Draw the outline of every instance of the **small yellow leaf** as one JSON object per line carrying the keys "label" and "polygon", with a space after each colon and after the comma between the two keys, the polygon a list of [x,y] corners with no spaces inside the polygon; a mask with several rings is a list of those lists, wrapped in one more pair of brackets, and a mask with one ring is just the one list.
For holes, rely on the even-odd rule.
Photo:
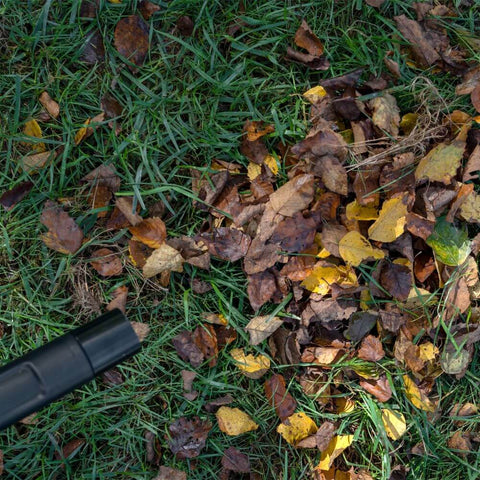
{"label": "small yellow leaf", "polygon": [[320,258],[327,258],[332,255],[331,254],[326,248],[323,248],[318,252],[317,257]]}
{"label": "small yellow leaf", "polygon": [[387,409],[382,409],[382,421],[388,436],[393,440],[396,440],[403,436],[406,431],[406,424],[404,415],[400,412]]}
{"label": "small yellow leaf", "polygon": [[351,399],[343,397],[338,397],[334,399],[334,401],[337,413],[338,414],[346,413],[350,413],[354,411],[355,409],[355,401]]}
{"label": "small yellow leaf", "polygon": [[274,156],[269,154],[264,158],[264,162],[265,164],[275,176],[278,174],[279,168],[276,160]]}
{"label": "small yellow leaf", "polygon": [[[43,138],[42,133],[41,127],[35,119],[29,119],[25,124],[23,131],[24,135],[37,138]],[[22,142],[26,145],[31,146],[31,149],[39,153],[47,151],[45,145],[43,142],[35,143],[26,141],[28,142]]]}
{"label": "small yellow leaf", "polygon": [[378,219],[368,228],[369,239],[382,242],[392,242],[398,238],[403,233],[406,222],[406,216],[408,211],[407,200],[408,194],[404,194],[403,196],[396,197],[385,201],[380,212]]}
{"label": "small yellow leaf", "polygon": [[320,462],[317,468],[322,471],[330,469],[334,461],[346,448],[350,446],[353,441],[353,435],[338,435],[333,438],[330,442],[326,450],[322,452]]}
{"label": "small yellow leaf", "polygon": [[75,144],[78,145],[79,145],[86,136],[87,134],[87,125],[89,125],[91,120],[90,119],[90,118],[86,120],[84,126],[79,129],[75,135],[74,140]]}
{"label": "small yellow leaf", "polygon": [[318,428],[314,421],[303,412],[297,412],[286,419],[277,427],[277,431],[290,445],[295,445],[305,438],[316,433]]}
{"label": "small yellow leaf", "polygon": [[439,353],[439,349],[431,342],[426,342],[420,345],[419,346],[419,350],[418,354],[420,359],[426,362],[435,360],[436,357]]}
{"label": "small yellow leaf", "polygon": [[348,220],[357,220],[366,221],[375,220],[379,217],[378,211],[375,207],[365,206],[360,205],[356,200],[346,205],[346,216]]}
{"label": "small yellow leaf", "polygon": [[411,132],[415,127],[417,123],[419,115],[416,113],[408,113],[404,115],[403,115],[399,125],[405,135],[409,135]]}
{"label": "small yellow leaf", "polygon": [[436,409],[433,403],[426,395],[422,393],[412,379],[408,375],[404,375],[403,379],[405,387],[405,393],[408,400],[416,407],[422,410],[429,412],[432,412]]}
{"label": "small yellow leaf", "polygon": [[247,167],[247,172],[248,178],[252,181],[261,174],[261,165],[251,162],[250,162]]}
{"label": "small yellow leaf", "polygon": [[323,97],[327,95],[326,91],[322,86],[318,85],[310,89],[303,94],[304,98],[306,98],[309,102],[313,104],[317,102]]}
{"label": "small yellow leaf", "polygon": [[460,166],[465,146],[465,141],[455,140],[451,144],[441,143],[431,150],[428,153],[419,163],[415,172],[415,177],[417,181],[424,179],[441,182],[445,184],[450,184],[457,171]]}
{"label": "small yellow leaf", "polygon": [[143,267],[143,273],[146,278],[149,278],[166,271],[182,272],[184,260],[180,253],[175,249],[165,243],[159,248],[155,249],[152,254],[148,257],[144,266]]}
{"label": "small yellow leaf", "polygon": [[216,416],[220,430],[230,436],[236,436],[251,431],[256,430],[258,426],[251,418],[249,415],[237,408],[232,408],[223,406],[217,411]]}
{"label": "small yellow leaf", "polygon": [[332,284],[334,283],[343,287],[354,286],[358,286],[358,280],[356,274],[350,266],[337,266],[328,264],[327,266],[322,265],[314,268],[311,274],[300,285],[315,293],[326,295],[330,290]]}
{"label": "small yellow leaf", "polygon": [[371,259],[380,259],[384,258],[384,252],[380,249],[374,248],[366,238],[357,231],[350,231],[339,241],[339,249],[340,255],[345,262],[356,267],[360,265],[364,260]]}
{"label": "small yellow leaf", "polygon": [[270,361],[267,357],[263,355],[259,355],[256,357],[251,354],[245,355],[244,349],[235,348],[230,351],[230,354],[234,360],[236,365],[244,374],[246,376],[253,379],[259,379],[267,372],[270,367]]}

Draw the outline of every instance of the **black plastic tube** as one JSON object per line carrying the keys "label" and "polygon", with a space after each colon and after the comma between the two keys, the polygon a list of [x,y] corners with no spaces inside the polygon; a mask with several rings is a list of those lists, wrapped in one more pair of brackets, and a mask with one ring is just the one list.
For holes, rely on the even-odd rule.
{"label": "black plastic tube", "polygon": [[114,310],[105,314],[88,324],[70,332],[8,364],[0,369],[0,430],[7,427],[93,379],[97,375],[140,351],[141,343],[130,323],[120,310]]}

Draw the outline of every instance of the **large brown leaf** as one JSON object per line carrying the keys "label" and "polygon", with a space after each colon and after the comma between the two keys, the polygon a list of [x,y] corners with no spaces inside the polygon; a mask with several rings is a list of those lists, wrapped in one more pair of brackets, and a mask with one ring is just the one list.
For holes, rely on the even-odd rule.
{"label": "large brown leaf", "polygon": [[214,229],[212,233],[206,233],[198,235],[195,239],[203,240],[208,247],[210,254],[223,260],[235,262],[244,257],[247,253],[250,246],[251,240],[250,236],[237,229],[221,227],[220,228]]}
{"label": "large brown leaf", "polygon": [[212,427],[211,423],[207,420],[202,420],[196,416],[190,419],[182,417],[174,421],[169,427],[169,435],[166,437],[168,441],[170,449],[176,458],[181,459],[193,458],[197,457],[205,446],[206,440]]}
{"label": "large brown leaf", "polygon": [[375,396],[380,402],[386,402],[392,397],[392,393],[391,388],[386,375],[382,375],[377,379],[370,379],[368,380],[364,379],[360,380],[360,386],[364,388],[368,392]]}
{"label": "large brown leaf", "polygon": [[249,459],[247,455],[242,453],[234,447],[230,447],[225,450],[222,459],[222,467],[227,470],[234,472],[241,473],[250,473],[250,463]]}
{"label": "large brown leaf", "polygon": [[348,181],[347,172],[336,157],[329,155],[324,155],[315,159],[315,164],[313,172],[317,175],[320,176],[327,189],[338,194],[345,196],[348,194]]}
{"label": "large brown leaf", "polygon": [[305,20],[303,19],[299,28],[295,34],[294,40],[296,45],[307,50],[309,54],[316,56],[322,55],[324,51],[324,46],[318,38],[312,31]]}
{"label": "large brown leaf", "polygon": [[101,248],[92,252],[92,259],[90,262],[92,266],[101,276],[106,277],[116,276],[120,275],[123,271],[122,263],[119,257],[111,250],[107,248]]}
{"label": "large brown leaf", "polygon": [[385,356],[385,352],[382,345],[381,341],[376,337],[372,335],[368,335],[362,340],[360,348],[358,351],[358,357],[364,360],[373,362],[377,362]]}
{"label": "large brown leaf", "polygon": [[209,324],[205,324],[200,326],[199,326],[193,331],[192,335],[192,339],[194,343],[199,349],[202,353],[206,360],[208,360],[208,365],[213,368],[217,362],[218,349],[217,340],[217,335],[214,326]]}
{"label": "large brown leaf", "polygon": [[380,283],[396,300],[403,301],[407,299],[412,287],[412,278],[410,269],[406,266],[393,263],[387,263],[383,268],[380,277]]}
{"label": "large brown leaf", "polygon": [[264,385],[266,398],[270,405],[275,408],[275,410],[280,419],[283,421],[291,415],[293,414],[297,406],[297,403],[293,397],[286,390],[286,386],[284,376],[275,373],[271,378],[266,381]]}
{"label": "large brown leaf", "polygon": [[282,215],[291,217],[307,207],[313,199],[314,191],[314,176],[309,174],[303,174],[295,177],[286,183],[272,194],[271,193],[269,203],[272,209],[277,213]]}
{"label": "large brown leaf", "polygon": [[290,252],[300,252],[307,249],[312,246],[314,240],[316,229],[316,222],[312,217],[305,218],[301,212],[297,212],[293,217],[288,217],[278,224],[269,241],[280,245],[281,249]]}
{"label": "large brown leaf", "polygon": [[248,275],[248,282],[247,291],[250,303],[252,307],[255,311],[269,301],[277,290],[277,287],[275,277],[270,271],[267,270],[253,275]]}
{"label": "large brown leaf", "polygon": [[293,146],[291,150],[293,154],[301,158],[302,157],[309,154],[317,157],[321,157],[325,155],[329,155],[337,158],[341,163],[345,160],[348,152],[347,145],[342,136],[330,129],[323,129],[323,130],[308,136],[302,141]]}
{"label": "large brown leaf", "polygon": [[175,336],[172,340],[172,342],[178,354],[184,361],[188,361],[193,367],[199,367],[203,363],[204,359],[204,355],[199,347],[194,343],[191,332],[184,330]]}
{"label": "large brown leaf", "polygon": [[167,234],[166,227],[163,221],[159,217],[145,218],[141,223],[136,224],[129,227],[129,231],[132,233],[134,240],[138,240],[151,248],[156,249],[160,248],[164,244]]}
{"label": "large brown leaf", "polygon": [[[140,16],[136,15],[132,15],[122,19],[116,24],[114,35],[114,45],[118,52],[130,62],[137,66],[142,66],[144,62],[149,49],[149,31],[148,26]],[[133,73],[138,70],[129,64],[128,67]]]}
{"label": "large brown leaf", "polygon": [[30,192],[33,187],[33,183],[29,181],[21,183],[9,190],[4,192],[0,197],[0,204],[8,211],[10,210],[26,196]]}

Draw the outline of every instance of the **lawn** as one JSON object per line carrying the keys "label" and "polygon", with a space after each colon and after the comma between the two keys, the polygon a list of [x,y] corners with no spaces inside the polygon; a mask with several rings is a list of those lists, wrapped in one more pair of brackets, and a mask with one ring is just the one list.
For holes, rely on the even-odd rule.
{"label": "lawn", "polygon": [[[167,287],[147,278],[128,260],[127,229],[109,232],[88,203],[88,186],[80,179],[103,163],[114,165],[121,180],[119,195],[133,195],[144,218],[161,203],[169,237],[197,234],[204,227],[209,214],[195,207],[190,171],[209,172],[215,158],[247,166],[248,161],[239,151],[245,120],[262,120],[276,127],[267,141],[294,144],[304,138],[309,128],[309,107],[302,94],[321,80],[364,67],[364,79],[387,72],[384,55],[399,63],[401,75],[390,87],[403,114],[415,110],[421,90],[431,94],[431,102],[442,115],[457,109],[474,114],[468,96],[456,96],[457,77],[430,69],[424,70],[409,62],[393,17],[402,14],[415,18],[409,1],[387,0],[379,10],[360,0],[274,1],[239,2],[184,0],[157,2],[161,9],[148,20],[150,48],[144,64],[133,73],[114,47],[114,29],[120,19],[137,11],[137,2],[100,0],[95,18],[80,17],[81,0],[20,2],[4,0],[0,7],[0,58],[3,68],[0,78],[0,156],[3,167],[0,176],[0,193],[28,180],[34,187],[20,203],[0,216],[0,362],[4,364],[102,313],[118,286],[128,286],[127,314],[131,320],[147,323],[151,329],[141,353],[118,368],[125,381],[113,383],[101,377],[39,412],[36,423],[15,425],[0,433],[5,479],[154,479],[160,464],[186,471],[190,480],[218,478],[224,449],[232,446],[249,455],[254,479],[309,479],[321,456],[319,451],[293,448],[277,434],[278,416],[265,399],[263,381],[241,376],[226,348],[220,352],[216,367],[198,367],[194,385],[200,396],[190,402],[183,395],[181,371],[193,368],[176,354],[171,341],[182,330],[194,330],[201,322],[203,312],[222,313],[239,334],[233,346],[247,348],[244,327],[255,313],[249,303],[242,263],[213,260],[209,272],[186,264],[184,273],[174,273]],[[272,370],[291,379],[287,384],[300,409],[318,422],[333,420],[340,431],[354,434],[356,440],[338,464],[344,469],[367,469],[374,479],[458,480],[480,478],[478,442],[470,454],[447,447],[448,438],[458,427],[449,412],[454,404],[479,403],[480,362],[477,355],[461,380],[445,374],[436,380],[441,406],[435,419],[408,403],[401,382],[402,369],[391,359],[385,362],[393,387],[392,404],[406,415],[407,435],[395,442],[387,437],[380,418],[381,403],[346,377],[345,396],[356,396],[355,410],[339,415],[322,410],[319,404],[304,394],[289,365],[273,364]],[[87,240],[76,254],[67,255],[50,250],[39,237],[46,229],[38,222],[46,199],[60,201],[83,230]],[[42,112],[38,98],[45,89],[60,105],[60,117],[41,122],[46,148],[62,150],[55,160],[35,171],[26,171],[21,164],[24,122]],[[168,448],[168,427],[176,418],[197,416],[213,423],[205,448],[195,460],[177,460]],[[324,44],[330,68],[316,72],[284,58],[303,17]],[[220,432],[215,416],[204,411],[205,402],[230,393],[234,405],[249,414],[260,428],[235,438]],[[101,99],[108,93],[123,105],[118,134],[105,122],[77,146],[74,138],[86,120],[101,113]],[[459,30],[480,37],[478,18],[480,8],[450,1],[457,16],[444,24],[452,41],[459,41]],[[104,279],[89,264],[91,248],[108,247],[123,255],[123,275]],[[86,41],[98,29],[105,43],[105,60],[86,65],[82,53]],[[194,34],[186,37],[176,25],[181,16],[192,17]],[[201,295],[192,290],[192,278],[209,283],[213,289]],[[478,431],[478,416],[465,419],[460,429]],[[249,352],[271,355],[267,341]],[[61,450],[76,438],[82,440],[64,457]],[[266,315],[278,310],[279,306],[269,302],[260,311]],[[240,19],[245,24],[232,36],[227,29]],[[148,455],[147,437],[156,439],[154,454]],[[411,452],[420,441],[426,449],[424,455]],[[478,48],[468,50],[472,60],[480,61]],[[341,362],[332,368],[332,377],[344,367]],[[410,469],[405,477],[401,465]]]}

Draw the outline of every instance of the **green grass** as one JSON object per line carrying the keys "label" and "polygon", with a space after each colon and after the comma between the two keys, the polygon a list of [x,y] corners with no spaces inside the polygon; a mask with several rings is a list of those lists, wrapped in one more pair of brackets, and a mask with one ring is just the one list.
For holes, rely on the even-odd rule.
{"label": "green grass", "polygon": [[[170,340],[181,329],[194,329],[200,322],[201,311],[223,312],[239,332],[238,347],[247,345],[241,334],[252,313],[245,291],[245,278],[239,266],[214,261],[210,272],[206,273],[187,266],[185,274],[175,274],[167,291],[145,281],[139,271],[129,266],[122,277],[107,280],[98,277],[87,263],[89,246],[113,245],[127,257],[123,234],[107,234],[95,224],[96,214],[87,209],[86,190],[79,179],[102,162],[112,162],[122,178],[122,192],[133,192],[145,213],[157,199],[167,204],[166,222],[171,235],[197,233],[206,215],[192,208],[189,168],[208,169],[214,157],[247,164],[237,150],[243,123],[247,119],[259,119],[276,124],[275,138],[289,142],[300,140],[308,129],[308,109],[300,95],[319,80],[364,66],[367,73],[382,73],[384,52],[394,51],[393,58],[401,63],[402,79],[394,92],[404,113],[416,105],[410,84],[418,74],[425,74],[435,84],[449,109],[461,108],[473,114],[467,98],[454,96],[455,79],[447,75],[434,75],[407,68],[392,16],[407,13],[410,16],[409,1],[387,0],[380,11],[363,5],[363,1],[245,1],[248,9],[242,17],[250,25],[230,42],[226,58],[218,46],[226,39],[226,28],[238,16],[239,2],[175,0],[160,3],[162,11],[149,21],[151,47],[147,61],[135,76],[130,73],[113,47],[113,31],[118,20],[134,11],[135,1],[118,4],[101,1],[98,19],[79,20],[78,11],[81,2],[74,0],[61,2],[6,0],[0,5],[0,192],[28,179],[35,183],[32,192],[11,211],[0,216],[0,319],[6,332],[0,341],[0,362],[3,364],[90,319],[105,306],[111,293],[119,285],[128,285],[130,291],[128,303],[129,318],[148,323],[152,330],[141,353],[119,368],[127,379],[122,386],[108,387],[99,379],[41,411],[37,425],[11,427],[0,434],[0,448],[4,451],[5,479],[153,479],[158,468],[146,462],[144,431],[153,431],[162,445],[162,463],[191,471],[189,479],[216,479],[222,453],[231,444],[248,454],[259,479],[308,479],[319,454],[296,450],[283,442],[275,431],[279,420],[264,399],[263,382],[240,377],[227,353],[222,351],[216,368],[201,367],[193,386],[201,393],[198,399],[188,403],[182,395],[180,370],[192,368],[177,358]],[[376,479],[388,480],[391,468],[401,462],[410,466],[409,479],[474,479],[480,476],[479,456],[475,451],[466,458],[446,447],[453,420],[448,417],[449,405],[478,399],[480,364],[475,358],[467,375],[460,382],[442,375],[438,388],[445,395],[444,415],[432,423],[404,398],[400,372],[391,366],[394,396],[389,403],[406,415],[411,438],[391,444],[379,422],[379,404],[353,383],[346,382],[346,389],[360,395],[355,412],[339,418],[322,412],[316,402],[304,396],[296,381],[289,386],[300,407],[319,423],[328,417],[338,421],[340,433],[354,433],[356,441],[345,465],[368,468]],[[60,119],[42,124],[48,149],[61,144],[65,151],[52,164],[33,175],[24,173],[18,163],[24,122],[42,110],[37,97],[46,89],[62,105]],[[39,240],[42,229],[38,219],[46,198],[73,197],[71,212],[90,239],[78,254],[69,257],[51,251]],[[175,461],[165,441],[168,425],[180,415],[210,417],[214,424],[206,446],[193,470],[193,463]],[[327,72],[312,72],[283,59],[303,16],[325,44],[331,67]],[[201,407],[206,400],[229,393],[237,399],[234,405],[249,413],[261,425],[258,431],[231,439],[220,432],[212,415],[207,415]],[[86,119],[100,113],[100,99],[106,92],[114,96],[125,106],[118,138],[106,125],[78,147],[74,144],[74,134]],[[97,27],[105,35],[106,63],[91,68],[80,63],[80,50],[86,38]],[[448,27],[453,39],[457,26],[475,33],[475,10],[462,9]],[[171,31],[181,14],[195,19],[195,36],[181,39]],[[58,461],[54,454],[70,440],[82,436],[87,442],[66,461]],[[216,287],[205,296],[192,293],[190,279],[197,276]],[[428,455],[409,456],[409,448],[423,439]],[[464,429],[478,427],[476,417],[466,421]],[[265,345],[259,351],[269,354]]]}

